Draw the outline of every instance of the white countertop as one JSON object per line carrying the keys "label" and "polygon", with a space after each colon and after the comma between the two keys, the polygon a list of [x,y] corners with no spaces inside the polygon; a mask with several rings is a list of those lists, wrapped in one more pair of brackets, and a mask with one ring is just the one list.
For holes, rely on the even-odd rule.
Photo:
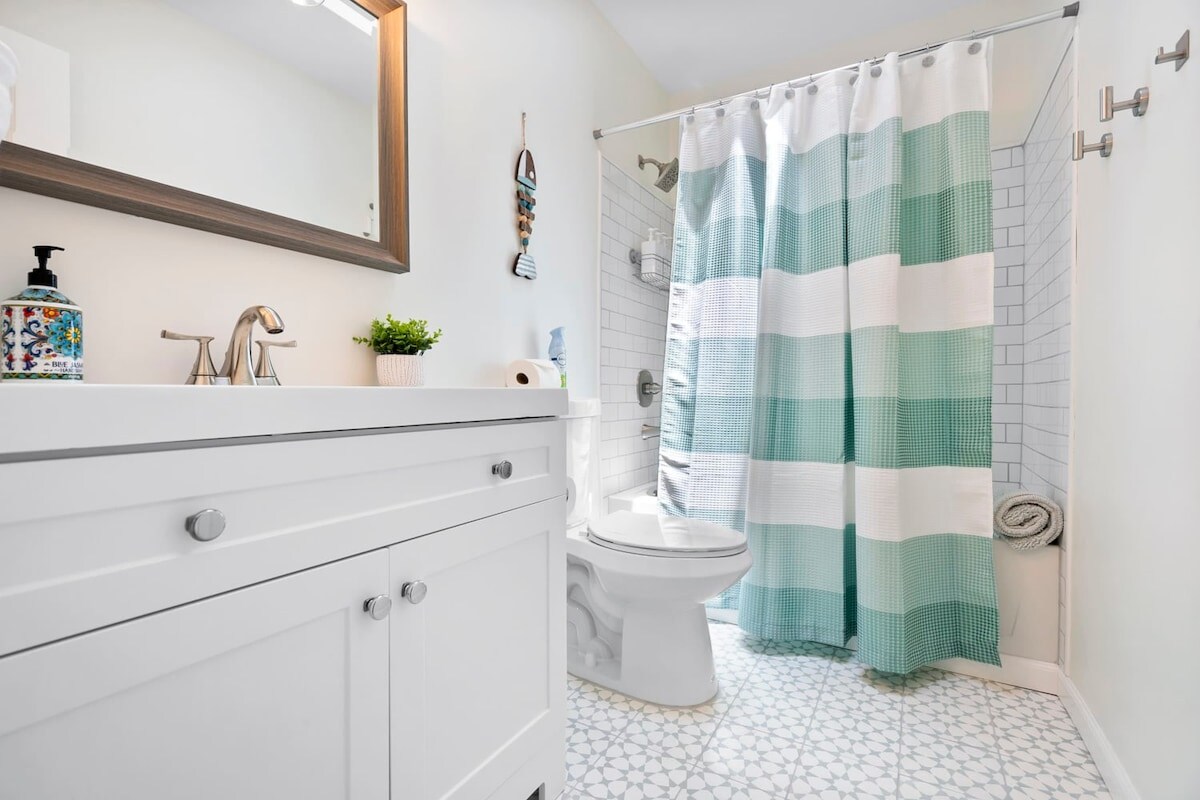
{"label": "white countertop", "polygon": [[567,413],[567,391],[559,389],[336,387],[223,387],[8,383],[0,386],[0,459],[12,461],[32,454],[104,448],[127,448],[150,444],[264,436],[561,416]]}

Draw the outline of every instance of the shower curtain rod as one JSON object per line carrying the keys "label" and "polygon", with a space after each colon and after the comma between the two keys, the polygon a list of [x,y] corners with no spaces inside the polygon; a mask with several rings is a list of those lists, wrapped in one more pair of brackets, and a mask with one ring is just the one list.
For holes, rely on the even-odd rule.
{"label": "shower curtain rod", "polygon": [[[697,110],[718,107],[738,98],[765,95],[776,85],[797,83],[802,80],[810,80],[836,71],[857,69],[861,61],[852,64],[802,76],[791,81],[781,82],[757,89],[698,104],[627,124],[592,131],[596,140],[615,134],[674,120]],[[1079,12],[1080,2],[1073,2],[1060,9],[980,30],[899,53],[900,57],[912,56],[954,41],[974,40],[1021,29],[1050,21],[1077,16]],[[880,63],[883,58],[872,58],[867,63]]]}

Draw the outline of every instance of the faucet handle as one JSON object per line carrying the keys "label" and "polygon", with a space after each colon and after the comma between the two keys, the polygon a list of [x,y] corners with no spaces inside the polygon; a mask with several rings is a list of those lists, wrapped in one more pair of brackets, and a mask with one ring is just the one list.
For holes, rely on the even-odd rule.
{"label": "faucet handle", "polygon": [[215,385],[217,376],[216,370],[210,354],[209,346],[214,337],[209,336],[181,334],[163,329],[160,334],[161,338],[171,340],[194,341],[198,343],[197,355],[189,376],[185,383],[189,385]]}
{"label": "faucet handle", "polygon": [[276,374],[268,351],[269,347],[278,347],[293,348],[297,347],[297,341],[293,340],[285,341],[278,341],[266,339],[259,339],[254,341],[259,347],[259,356],[254,370],[255,384],[260,385],[270,385],[277,386],[281,385]]}

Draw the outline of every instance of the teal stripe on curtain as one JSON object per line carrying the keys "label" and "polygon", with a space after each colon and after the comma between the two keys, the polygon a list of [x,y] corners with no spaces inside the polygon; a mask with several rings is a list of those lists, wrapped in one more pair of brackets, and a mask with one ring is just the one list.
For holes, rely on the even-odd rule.
{"label": "teal stripe on curtain", "polygon": [[[998,625],[990,536],[992,278],[985,269],[992,248],[989,120],[990,44],[971,53],[966,42],[941,47],[934,67],[906,67],[893,55],[853,84],[849,72],[821,77],[814,93],[774,94],[767,103],[737,102],[717,113],[698,112],[682,126],[680,181],[662,418],[660,501],[665,512],[719,522],[745,530],[755,563],[740,585],[714,602],[738,609],[739,625],[758,636],[842,645],[857,634],[860,660],[881,670],[902,673],[941,658],[962,657],[998,664]],[[923,499],[944,491],[944,505]]]}

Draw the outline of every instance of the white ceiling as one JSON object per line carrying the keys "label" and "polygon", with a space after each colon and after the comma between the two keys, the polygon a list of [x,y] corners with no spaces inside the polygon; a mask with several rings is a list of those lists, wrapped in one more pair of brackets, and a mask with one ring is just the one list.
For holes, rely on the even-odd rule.
{"label": "white ceiling", "polygon": [[907,23],[937,16],[979,0],[725,0],[592,0],[597,7],[667,91],[672,93],[709,87],[733,76],[797,60],[805,51],[822,51],[840,42],[857,39]]}

